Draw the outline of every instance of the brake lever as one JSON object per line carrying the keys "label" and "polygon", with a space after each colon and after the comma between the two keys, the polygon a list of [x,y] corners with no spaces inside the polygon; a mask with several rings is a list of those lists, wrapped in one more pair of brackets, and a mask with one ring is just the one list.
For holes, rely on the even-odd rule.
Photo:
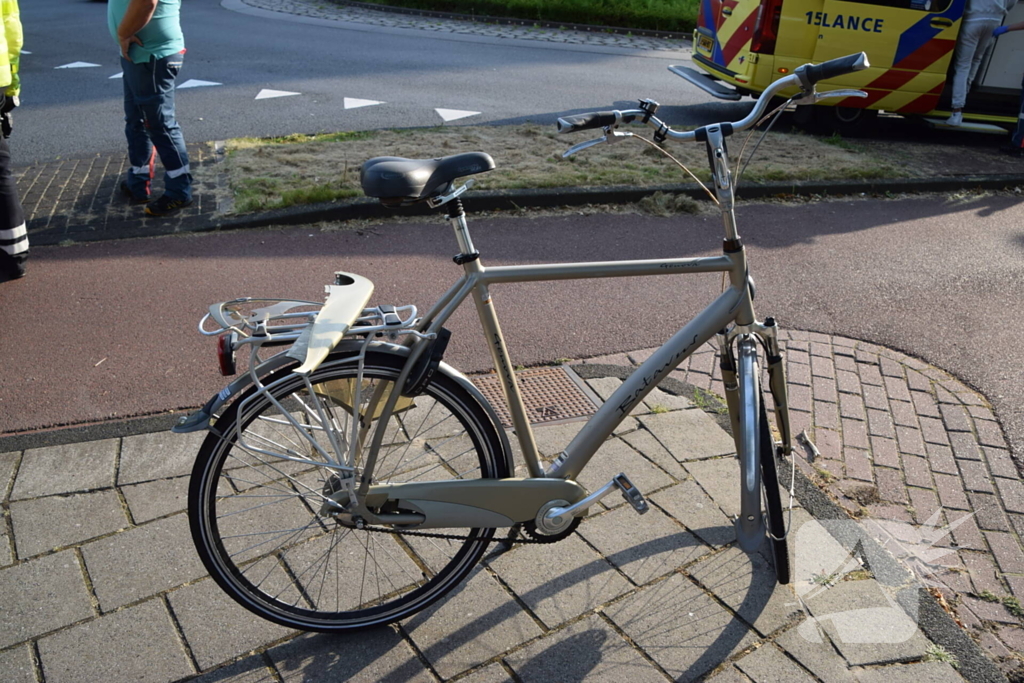
{"label": "brake lever", "polygon": [[853,97],[864,98],[868,96],[865,91],[854,89],[847,89],[843,90],[838,90],[821,93],[816,92],[804,93],[800,98],[794,98],[792,103],[799,106],[815,104],[823,99]]}
{"label": "brake lever", "polygon": [[613,143],[626,137],[631,137],[635,135],[630,132],[613,131],[606,129],[606,135],[601,137],[583,142],[573,146],[563,153],[562,158],[567,158],[576,153],[593,146],[604,143]]}

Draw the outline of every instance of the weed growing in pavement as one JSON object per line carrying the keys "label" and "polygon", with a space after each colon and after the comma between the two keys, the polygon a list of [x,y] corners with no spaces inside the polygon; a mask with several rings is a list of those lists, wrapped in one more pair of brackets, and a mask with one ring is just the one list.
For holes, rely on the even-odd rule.
{"label": "weed growing in pavement", "polygon": [[829,574],[816,574],[812,575],[812,582],[823,587],[832,587],[840,576],[839,573],[831,573]]}
{"label": "weed growing in pavement", "polygon": [[984,600],[988,602],[1000,602],[999,598],[988,590],[984,590],[979,593],[979,597]]}
{"label": "weed growing in pavement", "polygon": [[957,657],[942,646],[934,643],[927,647],[923,661],[935,661],[944,662],[951,665],[953,668],[958,669],[960,665]]}
{"label": "weed growing in pavement", "polygon": [[651,405],[651,412],[654,414],[662,414],[670,412],[670,409],[667,407],[659,404]]}
{"label": "weed growing in pavement", "polygon": [[1024,618],[1024,607],[1022,607],[1018,598],[1009,596],[1001,599],[1002,603],[1012,615],[1018,618]]}

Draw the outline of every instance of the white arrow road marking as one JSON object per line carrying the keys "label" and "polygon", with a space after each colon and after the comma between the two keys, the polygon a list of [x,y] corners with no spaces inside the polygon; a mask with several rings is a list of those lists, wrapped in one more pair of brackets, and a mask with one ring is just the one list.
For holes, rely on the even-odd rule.
{"label": "white arrow road marking", "polygon": [[442,118],[446,122],[481,114],[481,112],[447,109],[439,108],[435,108],[435,110]]}
{"label": "white arrow road marking", "polygon": [[176,86],[176,89],[193,88],[198,87],[217,86],[222,85],[222,83],[193,79],[189,79],[188,81]]}
{"label": "white arrow road marking", "polygon": [[262,89],[256,96],[254,99],[257,100],[275,98],[300,95],[302,93],[267,89]]}
{"label": "white arrow road marking", "polygon": [[26,54],[31,55],[32,53],[32,52],[24,50],[20,50],[21,54]]}
{"label": "white arrow road marking", "polygon": [[53,68],[57,69],[65,69],[82,68],[97,67],[101,66],[98,64],[79,61],[67,64],[56,67]]}
{"label": "white arrow road marking", "polygon": [[350,109],[383,104],[386,102],[363,99],[344,97],[344,109]]}
{"label": "white arrow road marking", "polygon": [[108,78],[108,80],[113,79],[118,79],[123,78],[123,72],[119,72],[119,73],[113,75]]}

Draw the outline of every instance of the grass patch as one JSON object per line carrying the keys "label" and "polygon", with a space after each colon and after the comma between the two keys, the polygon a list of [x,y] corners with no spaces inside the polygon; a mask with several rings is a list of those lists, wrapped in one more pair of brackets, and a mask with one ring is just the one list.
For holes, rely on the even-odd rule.
{"label": "grass patch", "polygon": [[561,22],[627,28],[690,33],[696,25],[698,6],[698,0],[637,0],[629,2],[618,2],[603,0],[378,0],[378,4],[406,7],[418,9],[495,17],[512,18],[553,23]]}
{"label": "grass patch", "polygon": [[953,668],[958,669],[960,665],[958,658],[940,645],[932,643],[927,649],[923,661],[935,661],[944,662],[952,666]]}
{"label": "grass patch", "polygon": [[[565,160],[561,152],[585,137],[557,135],[551,127],[528,124],[513,126],[466,126],[288,135],[271,138],[240,138],[227,141],[227,157],[223,163],[195,169],[198,174],[226,173],[236,214],[316,202],[329,202],[360,196],[359,170],[363,162],[378,155],[425,159],[472,151],[486,151],[495,158],[496,170],[475,176],[475,190],[533,189],[539,188],[620,186],[647,187],[677,185],[681,188],[696,186],[669,159],[639,142],[627,140],[619,144],[594,147]],[[892,163],[869,152],[844,150],[803,134],[774,133],[745,171],[744,181],[834,180],[926,175],[930,170]],[[655,216],[698,212],[704,204],[677,193],[658,193],[644,200],[638,208]],[[675,144],[669,150],[702,179],[709,179],[705,149],[697,144]]]}

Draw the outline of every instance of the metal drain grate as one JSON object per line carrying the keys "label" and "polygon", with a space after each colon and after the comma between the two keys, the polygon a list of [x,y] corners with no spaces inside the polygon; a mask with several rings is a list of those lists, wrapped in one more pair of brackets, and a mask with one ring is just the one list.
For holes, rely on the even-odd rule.
{"label": "metal drain grate", "polygon": [[[566,366],[523,369],[515,373],[531,424],[544,424],[585,418],[593,414],[599,405],[599,401],[576,374]],[[505,402],[498,377],[494,375],[472,377],[473,382],[481,391],[497,412],[503,426],[511,427],[511,417]]]}

